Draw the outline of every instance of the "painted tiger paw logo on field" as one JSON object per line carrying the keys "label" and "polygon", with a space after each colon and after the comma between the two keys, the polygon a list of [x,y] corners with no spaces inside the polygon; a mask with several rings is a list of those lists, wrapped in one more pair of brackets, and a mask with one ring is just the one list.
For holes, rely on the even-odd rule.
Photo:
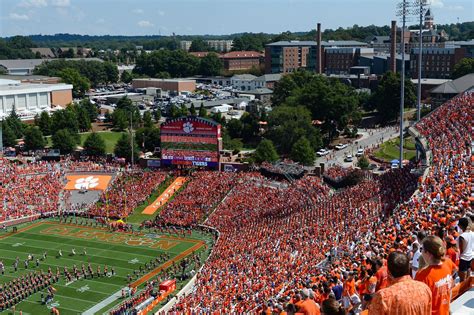
{"label": "painted tiger paw logo on field", "polygon": [[99,185],[99,178],[92,176],[91,176],[84,178],[80,178],[76,180],[75,187],[77,189],[90,189],[95,187]]}
{"label": "painted tiger paw logo on field", "polygon": [[194,130],[193,125],[192,123],[188,122],[187,122],[183,124],[183,131],[186,133],[190,133]]}

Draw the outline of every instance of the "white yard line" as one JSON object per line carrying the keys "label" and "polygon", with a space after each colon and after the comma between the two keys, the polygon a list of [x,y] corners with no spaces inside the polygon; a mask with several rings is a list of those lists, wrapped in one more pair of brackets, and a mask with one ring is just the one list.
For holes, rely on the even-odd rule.
{"label": "white yard line", "polygon": [[82,315],[91,315],[95,314],[101,309],[121,298],[122,290],[120,290],[115,293],[97,304],[89,309],[83,312]]}

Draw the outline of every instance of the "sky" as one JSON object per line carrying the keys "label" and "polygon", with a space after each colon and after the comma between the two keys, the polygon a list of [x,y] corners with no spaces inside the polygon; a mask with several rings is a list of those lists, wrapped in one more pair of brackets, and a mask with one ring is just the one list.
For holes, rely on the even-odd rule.
{"label": "sky", "polygon": [[[372,24],[380,26],[389,25],[391,20],[397,19],[396,12],[397,3],[401,1],[391,0],[0,0],[0,37],[20,35],[68,33],[86,35],[170,35],[174,33],[178,35],[222,35],[245,32],[280,33],[286,31],[296,32],[301,31],[306,32],[316,27],[316,23],[322,23],[322,29],[330,28],[347,27],[354,25],[364,26]],[[430,0],[435,23],[440,24],[474,21],[474,5],[472,0]],[[416,24],[416,18],[412,18],[410,24]]]}

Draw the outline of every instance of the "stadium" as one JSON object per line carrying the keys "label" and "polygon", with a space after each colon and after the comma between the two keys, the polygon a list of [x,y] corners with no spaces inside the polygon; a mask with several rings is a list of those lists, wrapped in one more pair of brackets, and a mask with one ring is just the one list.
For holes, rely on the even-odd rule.
{"label": "stadium", "polygon": [[[222,143],[219,124],[203,119],[186,117],[168,121],[162,127],[162,168],[152,170],[103,160],[77,161],[67,157],[58,161],[33,161],[20,158],[0,160],[0,249],[0,314],[321,314],[383,314],[383,293],[392,283],[413,275],[420,285],[404,302],[421,307],[409,314],[431,314],[431,307],[440,307],[432,314],[449,314],[449,309],[472,301],[472,241],[469,248],[459,240],[472,234],[473,205],[472,166],[474,155],[472,138],[474,92],[457,95],[412,126],[424,147],[426,167],[416,173],[420,165],[413,164],[378,175],[363,173],[356,184],[335,190],[319,177],[297,172],[298,178],[267,177],[257,170],[242,172],[221,172],[217,170]],[[413,264],[398,277],[393,266],[413,258],[422,247],[423,264]],[[435,284],[427,280],[426,271],[437,264],[448,270]],[[338,180],[350,175],[335,167],[324,170],[324,177]],[[267,165],[266,172],[278,173],[280,168]],[[394,308],[402,302],[392,301]]]}

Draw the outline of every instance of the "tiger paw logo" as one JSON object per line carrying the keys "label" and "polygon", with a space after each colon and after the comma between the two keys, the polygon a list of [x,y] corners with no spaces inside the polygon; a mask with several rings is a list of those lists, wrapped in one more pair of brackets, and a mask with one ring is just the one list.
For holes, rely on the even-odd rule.
{"label": "tiger paw logo", "polygon": [[192,123],[188,122],[187,122],[183,124],[183,131],[186,133],[190,133],[194,130],[193,125]]}
{"label": "tiger paw logo", "polygon": [[76,180],[75,187],[77,189],[91,189],[99,185],[99,178],[92,176],[91,176],[84,178],[80,178]]}

